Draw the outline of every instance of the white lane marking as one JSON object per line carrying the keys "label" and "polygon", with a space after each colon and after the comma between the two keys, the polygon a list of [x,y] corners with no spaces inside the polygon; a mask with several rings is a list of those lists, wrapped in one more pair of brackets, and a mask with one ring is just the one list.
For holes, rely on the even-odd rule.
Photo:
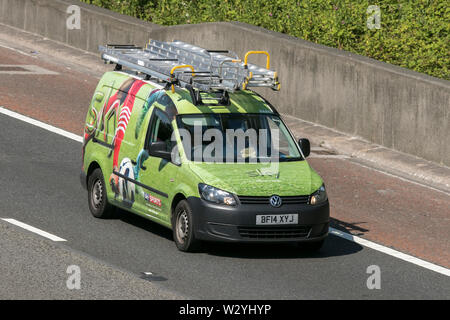
{"label": "white lane marking", "polygon": [[64,239],[49,233],[42,230],[13,219],[8,219],[2,218],[1,220],[5,221],[12,224],[37,234],[41,236],[49,239],[53,241],[59,242],[68,241]]}
{"label": "white lane marking", "polygon": [[0,113],[11,117],[25,122],[36,126],[41,128],[52,132],[63,136],[70,139],[80,142],[82,143],[83,139],[82,137],[72,133],[59,128],[55,127],[34,119],[28,117],[15,112],[11,111],[0,106]]}
{"label": "white lane marking", "polygon": [[397,258],[414,264],[432,271],[434,271],[447,276],[450,276],[450,269],[437,265],[393,249],[384,246],[362,238],[341,231],[330,227],[329,229],[329,233],[334,235],[345,239],[362,245],[375,250]]}
{"label": "white lane marking", "polygon": [[[338,230],[330,227],[330,234],[332,234],[350,241],[355,242],[372,249],[389,255],[414,264],[419,266],[445,275],[450,277],[450,269],[436,265],[418,258],[408,255],[387,247],[353,235]],[[0,106],[0,113],[1,113],[40,127],[52,132],[59,134],[77,141],[82,142],[82,137],[52,126],[45,124],[41,122],[16,113],[8,110]]]}

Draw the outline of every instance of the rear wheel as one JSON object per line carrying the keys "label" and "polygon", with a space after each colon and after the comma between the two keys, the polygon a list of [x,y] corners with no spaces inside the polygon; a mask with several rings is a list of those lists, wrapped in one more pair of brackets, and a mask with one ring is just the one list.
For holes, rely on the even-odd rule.
{"label": "rear wheel", "polygon": [[106,187],[101,169],[97,167],[88,178],[88,202],[89,208],[93,216],[97,218],[108,218],[112,216],[113,212],[113,208],[108,202],[106,192]]}
{"label": "rear wheel", "polygon": [[183,200],[179,202],[174,211],[172,221],[173,231],[173,235],[177,248],[181,251],[187,252],[191,252],[197,250],[200,246],[200,241],[195,238],[193,224],[193,220],[192,211],[187,201]]}

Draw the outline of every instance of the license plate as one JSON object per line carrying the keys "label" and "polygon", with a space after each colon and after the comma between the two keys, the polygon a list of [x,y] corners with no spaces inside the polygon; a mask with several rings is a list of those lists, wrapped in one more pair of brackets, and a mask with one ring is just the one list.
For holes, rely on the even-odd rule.
{"label": "license plate", "polygon": [[293,224],[297,224],[298,222],[298,214],[285,214],[283,215],[257,215],[256,218],[256,225],[278,225]]}

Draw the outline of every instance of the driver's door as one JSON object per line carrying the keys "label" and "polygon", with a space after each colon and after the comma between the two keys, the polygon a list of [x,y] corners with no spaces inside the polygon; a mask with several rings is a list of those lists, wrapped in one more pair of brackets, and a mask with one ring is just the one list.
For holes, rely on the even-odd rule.
{"label": "driver's door", "polygon": [[[172,198],[171,191],[175,185],[178,166],[167,160],[153,156],[149,156],[141,165],[146,169],[142,171],[140,181],[147,187],[143,190],[142,207],[146,214],[149,214],[155,218],[163,222],[170,223],[170,216],[171,204],[169,200]],[[161,109],[155,106],[148,128],[147,139],[146,137],[145,148],[148,151],[152,142],[162,141],[166,143],[167,151],[171,151],[174,144],[171,140],[173,129],[169,115]]]}

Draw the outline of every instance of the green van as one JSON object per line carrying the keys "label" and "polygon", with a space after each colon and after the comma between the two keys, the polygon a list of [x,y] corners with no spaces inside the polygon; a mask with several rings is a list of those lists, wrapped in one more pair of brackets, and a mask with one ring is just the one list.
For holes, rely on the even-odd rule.
{"label": "green van", "polygon": [[310,153],[309,140],[301,139],[297,142],[273,106],[255,92],[246,88],[231,92],[225,91],[203,92],[188,85],[184,86],[158,81],[136,71],[124,71],[118,66],[115,71],[105,73],[99,82],[87,114],[84,132],[81,184],[87,189],[90,212],[97,218],[108,218],[115,207],[125,209],[172,229],[175,242],[180,251],[194,251],[202,241],[255,242],[296,242],[309,249],[319,250],[328,234],[329,220],[329,204],[323,181],[305,159]]}

